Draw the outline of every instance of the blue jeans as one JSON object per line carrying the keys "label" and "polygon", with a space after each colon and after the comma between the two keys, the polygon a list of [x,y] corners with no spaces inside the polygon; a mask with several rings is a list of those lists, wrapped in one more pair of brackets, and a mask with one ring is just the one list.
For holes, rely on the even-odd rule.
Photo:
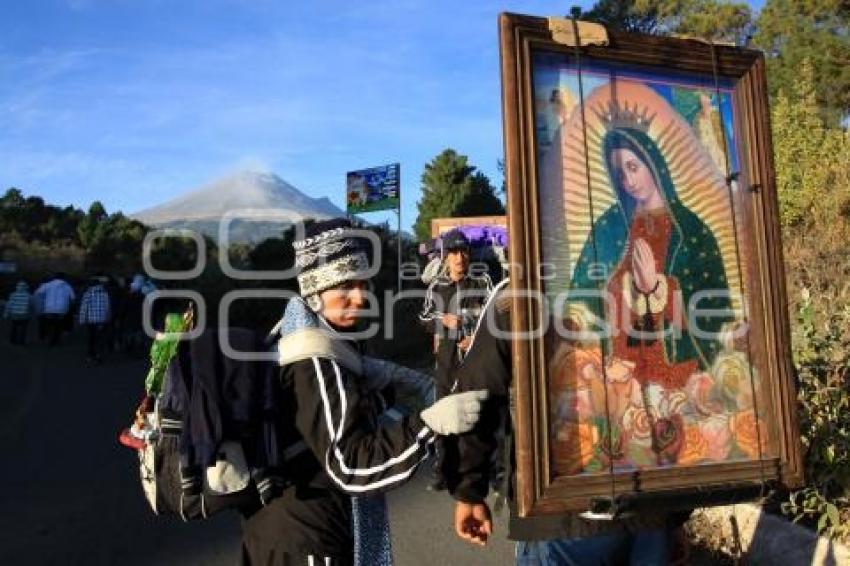
{"label": "blue jeans", "polygon": [[581,538],[567,538],[525,542],[518,542],[516,548],[516,566],[611,566],[616,565],[649,566],[666,565],[669,560],[669,544],[667,531],[663,529],[633,533],[621,533]]}

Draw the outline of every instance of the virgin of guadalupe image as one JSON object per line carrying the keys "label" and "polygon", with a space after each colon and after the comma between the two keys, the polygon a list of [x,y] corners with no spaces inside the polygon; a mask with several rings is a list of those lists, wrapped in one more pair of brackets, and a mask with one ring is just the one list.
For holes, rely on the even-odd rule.
{"label": "virgin of guadalupe image", "polygon": [[[732,321],[731,308],[725,271],[715,237],[703,221],[679,201],[665,161],[657,146],[644,131],[635,127],[618,127],[607,132],[602,145],[606,168],[617,199],[594,224],[577,263],[571,283],[571,289],[605,288],[607,301],[588,299],[585,304],[591,312],[613,325],[608,352],[611,358],[632,368],[632,374],[641,385],[653,382],[669,388],[682,388],[692,374],[709,368],[719,347],[717,339],[723,324]],[[688,330],[687,308],[695,292],[707,291],[699,303],[700,311],[712,312],[709,317],[692,317],[704,335],[711,335],[714,339],[697,338]]]}
{"label": "virgin of guadalupe image", "polygon": [[[543,259],[571,266],[563,315],[570,328],[584,329],[583,339],[555,339],[549,353],[550,421],[555,473],[575,474],[676,465],[689,465],[759,457],[766,445],[767,434],[754,408],[758,378],[734,329],[741,327],[741,274],[746,257],[738,258],[728,188],[716,163],[690,127],[662,97],[643,83],[623,81],[617,85],[617,101],[609,84],[595,89],[585,101],[587,123],[583,126],[579,106],[555,136],[550,150],[541,159],[541,195],[553,201],[542,207]],[[582,128],[587,134],[589,160],[583,160]]]}

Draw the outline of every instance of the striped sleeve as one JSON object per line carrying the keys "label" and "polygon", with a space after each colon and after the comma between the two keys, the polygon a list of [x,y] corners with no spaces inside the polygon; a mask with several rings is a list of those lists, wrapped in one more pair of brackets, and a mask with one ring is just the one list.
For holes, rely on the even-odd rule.
{"label": "striped sleeve", "polygon": [[346,386],[356,377],[332,360],[314,357],[294,364],[294,383],[298,406],[297,425],[304,439],[319,461],[324,463],[326,473],[340,489],[353,494],[389,489],[409,479],[423,460],[428,457],[428,445],[434,440],[434,434],[415,414],[396,421],[383,421],[380,426],[376,424],[378,416],[369,399],[362,397],[355,387]]}

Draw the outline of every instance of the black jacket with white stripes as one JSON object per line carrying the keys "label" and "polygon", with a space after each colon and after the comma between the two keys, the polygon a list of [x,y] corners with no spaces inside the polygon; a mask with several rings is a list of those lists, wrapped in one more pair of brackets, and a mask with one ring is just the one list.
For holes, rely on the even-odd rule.
{"label": "black jacket with white stripes", "polygon": [[348,564],[353,550],[353,540],[350,496],[364,495],[394,488],[411,477],[419,464],[426,458],[434,435],[415,413],[396,420],[379,419],[392,401],[392,390],[388,388],[380,392],[368,392],[358,375],[341,363],[326,357],[312,357],[283,366],[279,372],[283,391],[283,442],[289,446],[307,446],[287,463],[286,470],[291,485],[284,489],[283,495],[248,518],[243,529],[243,562],[254,564],[300,563],[301,558],[315,556],[317,564],[323,564],[324,557],[331,557],[333,564]]}
{"label": "black jacket with white stripes", "polygon": [[297,362],[283,369],[282,380],[291,384],[297,404],[295,416],[296,428],[314,455],[318,458],[334,487],[354,495],[389,489],[409,478],[417,466],[427,455],[427,447],[434,435],[415,413],[395,421],[378,423],[379,418],[391,401],[391,389],[370,393],[360,387],[354,374],[333,360],[314,357],[309,360]]}

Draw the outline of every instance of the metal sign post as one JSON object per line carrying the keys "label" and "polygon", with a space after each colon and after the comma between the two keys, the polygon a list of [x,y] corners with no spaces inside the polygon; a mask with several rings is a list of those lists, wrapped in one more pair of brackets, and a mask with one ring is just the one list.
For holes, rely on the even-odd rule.
{"label": "metal sign post", "polygon": [[402,288],[402,244],[401,221],[401,202],[400,179],[400,167],[397,167],[397,184],[399,189],[398,192],[398,206],[396,210],[397,214],[397,251],[398,255],[397,266],[397,292],[401,294]]}

